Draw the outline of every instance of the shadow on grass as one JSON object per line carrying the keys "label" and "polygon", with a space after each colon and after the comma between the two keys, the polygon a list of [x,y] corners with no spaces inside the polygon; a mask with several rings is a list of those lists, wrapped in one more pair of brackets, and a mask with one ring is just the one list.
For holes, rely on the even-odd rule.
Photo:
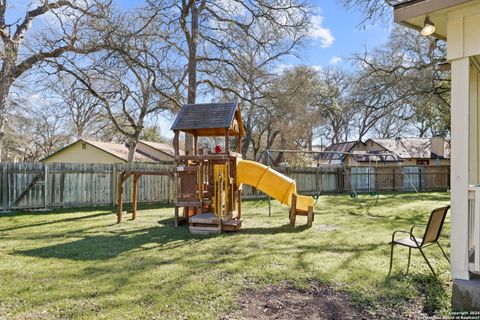
{"label": "shadow on grass", "polygon": [[6,228],[0,229],[0,232],[2,232],[20,229],[26,228],[33,227],[48,225],[59,223],[71,222],[85,219],[89,219],[108,215],[112,215],[112,213],[110,212],[100,212],[102,213],[97,213],[95,214],[78,216],[69,218],[61,219],[50,221],[38,223],[34,223],[22,225]]}
{"label": "shadow on grass", "polygon": [[[25,211],[17,210],[6,212],[0,214],[0,219],[5,218],[9,218],[19,216],[38,216],[53,215],[66,214],[73,213],[71,214],[82,212],[82,213],[95,212],[100,212],[117,213],[117,207],[109,205],[102,206],[98,206],[80,207],[62,208],[55,208],[51,210],[45,211]],[[138,211],[145,210],[158,209],[169,208],[173,208],[173,204],[163,203],[138,203]],[[126,210],[130,210],[132,206],[129,204],[124,204],[123,209]]]}
{"label": "shadow on grass", "polygon": [[244,234],[271,234],[294,233],[299,233],[309,229],[306,225],[302,225],[294,227],[289,224],[285,224],[285,225],[274,227],[260,227],[256,228],[254,227],[244,228],[240,229],[239,233]]}
{"label": "shadow on grass", "polygon": [[[169,249],[179,247],[197,242],[210,237],[208,236],[197,236],[190,234],[186,228],[180,228],[176,229],[166,226],[162,227],[156,226],[154,227],[121,232],[112,234],[88,236],[78,240],[34,249],[14,252],[17,254],[45,258],[52,258],[76,260],[105,260],[114,258],[124,253],[135,250]],[[167,221],[168,225],[173,222]]]}

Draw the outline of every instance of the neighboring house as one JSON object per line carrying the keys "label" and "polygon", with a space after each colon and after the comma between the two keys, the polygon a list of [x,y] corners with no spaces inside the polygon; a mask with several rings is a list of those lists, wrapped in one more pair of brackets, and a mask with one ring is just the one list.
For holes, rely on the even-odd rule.
{"label": "neighboring house", "polygon": [[[128,162],[128,147],[124,144],[120,144],[108,142],[103,142],[84,139],[81,139],[63,148],[40,161],[44,163],[53,163],[55,162],[62,163],[124,163]],[[137,148],[134,158],[135,162],[149,163],[168,162],[173,161],[173,148],[166,144],[146,141],[140,141]]]}
{"label": "neighboring house", "polygon": [[450,151],[449,144],[439,137],[431,138],[407,138],[385,139],[369,139],[365,142],[357,141],[333,144],[327,147],[324,151],[329,152],[321,154],[320,159],[322,164],[339,162],[339,156],[344,154],[344,163],[348,166],[370,166],[377,163],[395,165],[399,163],[403,166],[429,166],[450,165]]}
{"label": "neighboring house", "polygon": [[319,163],[324,165],[341,163],[340,158],[343,158],[343,162],[350,173],[344,183],[347,190],[351,179],[351,188],[360,191],[387,190],[444,190],[448,188],[449,184],[450,149],[448,143],[438,137],[431,138],[407,138],[385,139],[369,139],[365,142],[357,141],[333,144],[326,148],[327,153],[321,154]]}

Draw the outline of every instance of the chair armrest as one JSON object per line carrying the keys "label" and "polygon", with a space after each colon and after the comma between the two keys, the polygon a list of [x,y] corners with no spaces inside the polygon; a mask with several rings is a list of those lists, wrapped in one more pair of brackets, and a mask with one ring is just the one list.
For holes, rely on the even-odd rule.
{"label": "chair armrest", "polygon": [[410,235],[411,238],[412,236],[411,232],[400,230],[398,230],[396,231],[392,234],[392,241],[393,243],[395,239],[395,235],[398,233],[402,233]]}
{"label": "chair armrest", "polygon": [[411,227],[410,232],[412,235],[413,237],[413,232],[415,228],[426,228],[427,226],[428,225],[423,225],[424,224],[420,225],[415,225]]}

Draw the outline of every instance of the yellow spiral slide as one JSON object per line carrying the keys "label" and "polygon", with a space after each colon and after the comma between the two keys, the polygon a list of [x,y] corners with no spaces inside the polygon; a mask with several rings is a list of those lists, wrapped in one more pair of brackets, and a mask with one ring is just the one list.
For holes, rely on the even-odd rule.
{"label": "yellow spiral slide", "polygon": [[300,211],[308,211],[308,208],[314,206],[314,198],[307,196],[302,196],[297,194],[295,179],[294,180],[276,171],[271,168],[254,161],[244,160],[239,160],[237,164],[237,184],[248,184],[260,190],[275,199],[286,205],[291,206],[292,198],[292,193],[297,195],[296,209]]}

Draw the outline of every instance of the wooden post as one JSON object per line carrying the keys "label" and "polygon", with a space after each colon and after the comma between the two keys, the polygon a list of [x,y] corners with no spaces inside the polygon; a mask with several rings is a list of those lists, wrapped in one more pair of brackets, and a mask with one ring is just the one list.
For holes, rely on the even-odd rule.
{"label": "wooden post", "polygon": [[177,206],[175,206],[174,213],[174,225],[176,229],[178,226],[179,214],[178,216],[179,207]]}
{"label": "wooden post", "polygon": [[237,198],[238,204],[238,210],[237,219],[240,220],[241,220],[241,209],[242,195],[242,191],[240,190],[238,190],[238,200]]}
{"label": "wooden post", "polygon": [[198,155],[198,136],[196,135],[194,135],[194,155]]}
{"label": "wooden post", "polygon": [[2,209],[3,211],[7,211],[8,209],[8,199],[7,174],[7,167],[5,163],[2,167]]}
{"label": "wooden post", "polygon": [[132,220],[135,220],[137,215],[137,211],[138,195],[138,181],[140,177],[140,175],[138,174],[134,174],[133,177],[133,186],[132,213]]}
{"label": "wooden post", "polygon": [[225,141],[225,152],[228,156],[229,152],[229,148],[230,146],[229,143],[229,135],[228,128],[226,129],[227,131],[226,130]]}
{"label": "wooden post", "polygon": [[314,214],[313,207],[311,206],[308,207],[307,220],[307,226],[308,228],[312,227],[312,225],[314,218]]}
{"label": "wooden post", "polygon": [[296,204],[297,198],[295,194],[292,194],[292,201],[290,211],[290,224],[293,226],[295,226],[296,218]]}
{"label": "wooden post", "polygon": [[49,168],[48,164],[45,164],[44,167],[44,205],[45,209],[48,209],[49,205]]}
{"label": "wooden post", "polygon": [[117,180],[117,175],[116,166],[115,164],[111,164],[112,173],[111,178],[111,182],[110,187],[111,185],[111,191],[112,205],[115,206],[117,202],[117,192],[116,188],[117,184],[116,178]]}
{"label": "wooden post", "polygon": [[117,221],[117,223],[121,223],[122,222],[123,206],[123,187],[124,177],[124,173],[122,172],[119,177],[117,190],[118,194],[117,200],[118,202]]}

